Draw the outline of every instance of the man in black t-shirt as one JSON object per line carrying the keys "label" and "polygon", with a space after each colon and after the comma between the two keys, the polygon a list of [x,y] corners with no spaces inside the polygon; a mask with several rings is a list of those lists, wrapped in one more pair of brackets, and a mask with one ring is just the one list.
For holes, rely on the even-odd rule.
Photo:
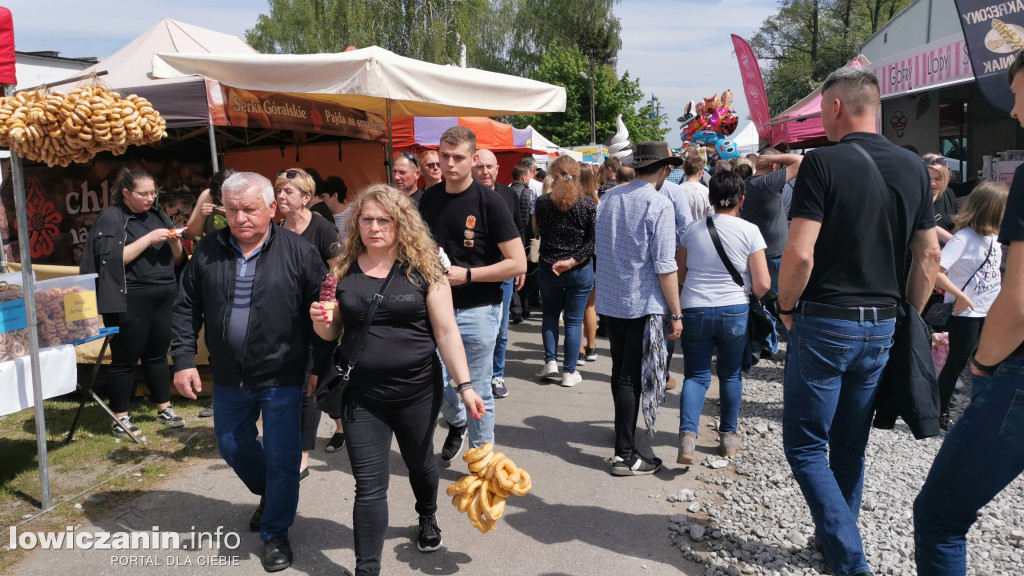
{"label": "man in black t-shirt", "polygon": [[446,130],[440,141],[439,156],[445,181],[425,191],[420,201],[419,209],[435,240],[452,262],[446,274],[452,287],[454,310],[466,353],[472,386],[485,402],[486,414],[470,423],[456,390],[446,385],[442,413],[450,427],[440,456],[443,462],[451,461],[461,449],[468,426],[471,444],[476,448],[494,439],[494,400],[491,385],[493,355],[501,316],[502,282],[523,275],[526,269],[526,256],[520,236],[505,202],[493,191],[473,180],[471,171],[477,156],[475,134],[467,127],[457,126]]}
{"label": "man in black t-shirt", "polygon": [[915,155],[890,143],[875,131],[879,97],[878,79],[864,68],[843,68],[829,75],[822,87],[822,122],[829,139],[838,145],[811,151],[802,161],[792,199],[792,224],[781,262],[779,303],[781,319],[790,332],[784,376],[783,440],[786,457],[811,511],[825,559],[835,573],[856,576],[870,575],[857,525],[866,449],[877,386],[889,356],[898,302],[905,298],[920,312],[933,285],[940,256],[931,210],[931,196],[927,173]]}
{"label": "man in black t-shirt", "polygon": [[[914,503],[915,551],[918,574],[966,574],[966,534],[978,517],[978,511],[1024,471],[1024,189],[1024,165],[1015,171],[998,239],[1010,247],[1001,291],[991,306],[982,331],[978,348],[971,362],[972,383],[971,402],[948,435],[937,455],[920,494]],[[1019,53],[1007,71],[1015,102],[1011,115],[1024,125],[1024,53]]]}

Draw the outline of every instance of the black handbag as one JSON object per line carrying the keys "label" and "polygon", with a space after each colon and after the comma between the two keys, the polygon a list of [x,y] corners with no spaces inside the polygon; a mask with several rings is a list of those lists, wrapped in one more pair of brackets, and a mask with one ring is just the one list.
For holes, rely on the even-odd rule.
{"label": "black handbag", "polygon": [[[942,327],[946,326],[953,314],[953,302],[938,302],[927,309],[923,317],[924,321],[931,327]],[[960,289],[962,293],[987,262],[992,252],[994,245],[994,241],[990,241],[990,246],[983,261]]]}
{"label": "black handbag", "polygon": [[[916,439],[922,439],[939,435],[939,393],[934,365],[930,354],[931,343],[927,327],[915,308],[903,297],[897,305],[897,319],[888,361],[878,382],[874,408],[873,427],[881,429],[893,429],[897,416],[905,421]],[[896,210],[894,195],[885,182],[873,158],[855,142],[850,144],[866,158],[875,178],[881,203],[889,221],[889,241],[894,242]],[[894,269],[901,294],[906,294],[906,275]]]}
{"label": "black handbag", "polygon": [[709,233],[720,258],[735,283],[747,293],[749,304],[748,329],[752,338],[758,340],[766,339],[776,331],[776,320],[767,310],[759,298],[747,291],[741,276],[726,254],[712,217],[708,216],[706,220]]}
{"label": "black handbag", "polygon": [[358,360],[374,316],[384,296],[385,291],[400,268],[400,263],[396,261],[378,291],[373,297],[367,310],[366,317],[353,345],[350,357],[346,360],[340,353],[340,342],[335,345],[334,351],[318,372],[318,381],[315,393],[315,406],[333,418],[339,418],[342,414],[344,396],[350,382],[352,372]]}

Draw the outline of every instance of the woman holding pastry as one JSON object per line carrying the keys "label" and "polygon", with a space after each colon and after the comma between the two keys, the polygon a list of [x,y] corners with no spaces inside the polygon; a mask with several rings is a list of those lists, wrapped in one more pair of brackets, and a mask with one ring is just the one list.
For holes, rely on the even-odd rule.
{"label": "woman holding pastry", "polygon": [[439,549],[442,537],[435,518],[439,477],[432,438],[444,391],[437,349],[469,411],[476,417],[484,411],[483,401],[472,389],[463,345],[454,316],[451,291],[438,260],[438,249],[412,201],[396,189],[383,184],[370,186],[353,202],[343,253],[330,267],[338,281],[334,308],[326,302],[313,304],[310,311],[315,332],[324,340],[334,340],[344,331],[336,360],[350,358],[372,300],[395,268],[366,334],[344,398],[347,450],[356,484],[353,519],[356,575],[378,574],[388,519],[387,494],[392,436],[396,438],[414,492],[419,523],[418,549],[423,553]]}
{"label": "woman holding pastry", "polygon": [[118,419],[112,430],[115,438],[139,433],[139,429],[131,423],[128,411],[134,385],[135,365],[141,360],[151,400],[157,405],[157,421],[170,427],[184,427],[184,421],[170,405],[170,385],[167,355],[171,333],[172,306],[177,294],[175,267],[184,264],[186,255],[183,245],[167,215],[156,208],[157,189],[153,177],[143,170],[126,168],[121,171],[109,206],[99,213],[90,231],[80,266],[80,273],[97,273],[97,305],[106,327],[119,327],[119,332],[110,342],[112,360],[108,380],[109,406]]}
{"label": "woman holding pastry", "polygon": [[[280,223],[284,228],[301,236],[316,247],[324,263],[330,266],[329,261],[333,258],[338,236],[337,230],[333,223],[313,213],[306,205],[317,190],[314,178],[303,169],[294,168],[278,172],[275,187],[278,215],[285,219]],[[316,375],[309,377],[307,388],[303,398],[301,423],[302,431],[302,455],[300,465],[300,481],[308,477],[308,454],[314,449],[321,413],[315,406],[312,393],[316,385]],[[325,449],[330,453],[342,448],[345,439],[340,419],[335,418],[337,429]],[[314,364],[318,364],[333,348],[333,342],[325,342],[314,339],[313,346]]]}

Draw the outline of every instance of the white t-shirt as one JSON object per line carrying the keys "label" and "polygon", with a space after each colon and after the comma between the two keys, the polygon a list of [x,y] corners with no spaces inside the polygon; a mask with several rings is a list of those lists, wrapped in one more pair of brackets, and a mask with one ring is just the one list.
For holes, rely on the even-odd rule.
{"label": "white t-shirt", "polygon": [[685,181],[679,184],[686,195],[691,215],[691,220],[695,221],[704,218],[714,212],[709,201],[709,189],[701,183]]}
{"label": "white t-shirt", "polygon": [[543,193],[543,183],[535,179],[531,178],[527,183],[527,185],[531,191],[530,212],[531,215],[535,214],[535,202]]}
{"label": "white t-shirt", "polygon": [[[690,224],[684,233],[682,245],[687,249],[686,262],[687,270],[683,287],[681,308],[717,307],[748,303],[746,292],[735,283],[718,254],[707,228],[706,218],[700,218]],[[748,263],[749,255],[766,248],[766,244],[757,226],[737,217],[725,215],[713,215],[714,222],[725,251],[733,265],[743,278],[746,289],[750,290],[751,282]]]}
{"label": "white t-shirt", "polygon": [[[970,317],[985,317],[992,303],[1000,292],[1001,278],[999,267],[1002,256],[1001,247],[995,235],[982,237],[974,229],[966,228],[958,231],[942,249],[941,261],[940,265],[951,282],[959,288],[967,286],[961,290],[972,300],[974,310],[969,309],[959,316]],[[946,303],[954,301],[954,297],[947,293],[944,299]],[[992,251],[988,254],[991,245]]]}

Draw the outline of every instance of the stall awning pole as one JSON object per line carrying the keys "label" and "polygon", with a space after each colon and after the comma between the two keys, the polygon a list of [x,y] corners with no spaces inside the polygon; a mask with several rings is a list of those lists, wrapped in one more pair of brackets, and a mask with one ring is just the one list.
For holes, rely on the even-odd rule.
{"label": "stall awning pole", "polygon": [[[25,194],[25,185],[21,159],[15,151],[11,149],[11,164],[14,196],[17,216],[18,237],[22,268],[22,283],[26,309],[27,324],[30,347],[30,360],[34,405],[38,458],[40,477],[42,510],[48,510],[51,505],[48,471],[47,440],[41,376],[40,370],[37,319],[34,292],[34,281],[31,264],[30,235]],[[12,85],[5,85],[5,94],[9,96],[14,94],[16,88]]]}
{"label": "stall awning pole", "polygon": [[208,127],[210,151],[211,151],[211,161],[213,173],[216,173],[220,171],[215,137],[215,126],[211,123]]}
{"label": "stall awning pole", "polygon": [[385,151],[386,156],[385,163],[387,174],[387,181],[389,185],[394,185],[392,170],[393,164],[393,134],[392,125],[391,100],[387,99],[385,103],[386,126],[387,130],[386,136]]}

